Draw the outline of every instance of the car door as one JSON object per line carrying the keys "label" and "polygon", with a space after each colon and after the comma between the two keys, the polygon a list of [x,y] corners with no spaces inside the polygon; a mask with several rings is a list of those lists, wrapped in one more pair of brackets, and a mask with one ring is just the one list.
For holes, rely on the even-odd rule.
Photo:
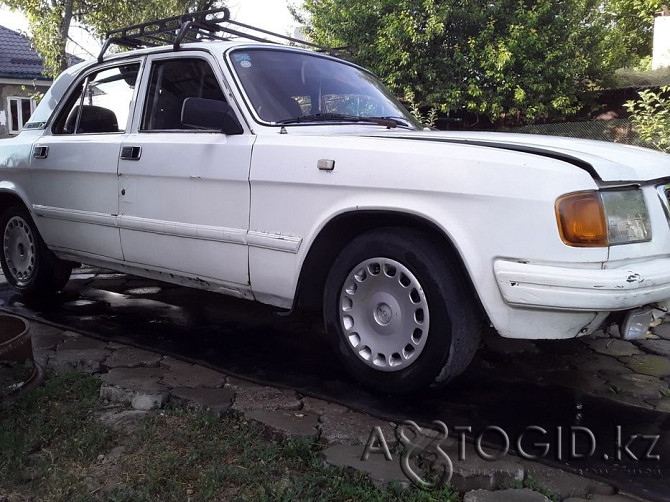
{"label": "car door", "polygon": [[37,225],[44,240],[51,248],[81,256],[104,257],[119,261],[123,259],[119,231],[116,225],[118,210],[118,185],[117,172],[120,148],[127,133],[136,85],[141,65],[139,59],[94,68],[80,78],[68,94],[49,131],[35,145],[31,162],[34,189],[32,203]]}
{"label": "car door", "polygon": [[246,241],[249,217],[250,193],[248,178],[253,137],[250,133],[227,135],[219,131],[193,129],[181,124],[182,106],[186,98],[201,98],[226,102],[220,68],[213,57],[201,50],[149,56],[142,84],[143,103],[132,133],[124,140],[119,168],[119,224],[124,257],[131,264],[152,268],[200,281],[209,289],[208,284],[213,283],[230,293],[243,295],[249,289],[248,256]]}

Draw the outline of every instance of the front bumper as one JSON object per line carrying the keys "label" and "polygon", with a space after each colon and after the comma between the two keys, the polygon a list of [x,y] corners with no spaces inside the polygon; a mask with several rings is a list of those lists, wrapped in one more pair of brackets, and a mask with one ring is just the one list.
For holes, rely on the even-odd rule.
{"label": "front bumper", "polygon": [[670,257],[609,269],[588,269],[521,263],[505,260],[495,260],[494,265],[495,276],[504,300],[509,305],[519,307],[559,310],[596,312],[626,310],[650,304],[670,302]]}

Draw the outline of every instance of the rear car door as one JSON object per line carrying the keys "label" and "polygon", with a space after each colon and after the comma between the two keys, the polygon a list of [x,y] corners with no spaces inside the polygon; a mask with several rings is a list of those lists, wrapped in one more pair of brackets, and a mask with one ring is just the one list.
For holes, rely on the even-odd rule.
{"label": "rear car door", "polygon": [[142,84],[143,101],[131,134],[124,140],[119,168],[120,207],[119,222],[123,250],[126,261],[134,265],[145,266],[216,285],[229,294],[247,295],[249,281],[246,239],[249,219],[250,192],[248,179],[253,136],[247,132],[226,135],[220,131],[196,129],[183,125],[181,119],[182,106],[187,98],[200,98],[226,102],[226,93],[218,62],[205,51],[180,51],[179,53],[157,54],[149,57]]}
{"label": "rear car door", "polygon": [[127,134],[141,63],[139,59],[94,68],[80,78],[69,92],[49,131],[35,145],[31,162],[34,188],[33,209],[40,232],[50,248],[83,256],[98,256],[119,260],[123,259],[116,219],[118,212],[118,186],[117,171],[120,148]]}

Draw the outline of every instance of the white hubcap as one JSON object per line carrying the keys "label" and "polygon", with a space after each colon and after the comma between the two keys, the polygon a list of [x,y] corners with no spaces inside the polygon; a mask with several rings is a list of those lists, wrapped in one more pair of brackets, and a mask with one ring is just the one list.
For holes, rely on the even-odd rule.
{"label": "white hubcap", "polygon": [[363,261],[351,270],[344,282],[339,299],[339,319],[350,347],[362,362],[377,370],[390,372],[401,370],[415,362],[425,346],[429,330],[429,309],[423,289],[415,276],[402,264],[392,259],[379,257]]}
{"label": "white hubcap", "polygon": [[3,248],[4,254],[10,274],[18,284],[24,284],[28,282],[34,273],[36,263],[35,240],[31,229],[26,221],[18,215],[9,220],[4,230],[3,243]]}

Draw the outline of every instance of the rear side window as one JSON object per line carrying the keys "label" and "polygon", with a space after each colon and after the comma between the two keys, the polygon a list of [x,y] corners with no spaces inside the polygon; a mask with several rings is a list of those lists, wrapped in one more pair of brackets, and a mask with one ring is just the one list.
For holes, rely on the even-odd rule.
{"label": "rear side window", "polygon": [[148,93],[143,114],[141,129],[145,131],[156,130],[182,130],[190,128],[181,123],[181,111],[184,100],[189,97],[210,99],[220,101],[226,101],[220,86],[212,69],[206,61],[196,58],[178,58],[180,59],[153,62]]}
{"label": "rear side window", "polygon": [[121,133],[125,132],[129,117],[133,94],[139,71],[140,63],[108,68],[89,75],[84,81],[80,83],[70,97],[55,123],[53,130],[54,134],[114,133]]}

